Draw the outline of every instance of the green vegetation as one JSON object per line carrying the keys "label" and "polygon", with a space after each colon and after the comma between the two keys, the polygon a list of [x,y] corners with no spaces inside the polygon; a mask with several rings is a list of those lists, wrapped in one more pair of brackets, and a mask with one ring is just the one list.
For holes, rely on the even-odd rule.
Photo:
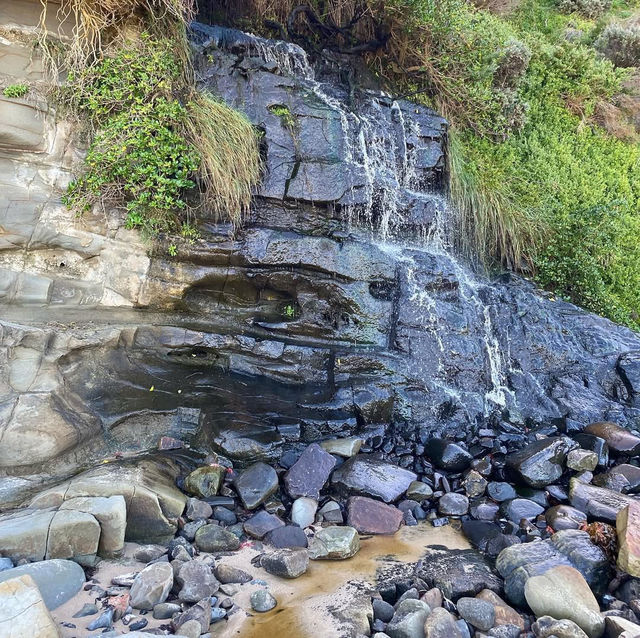
{"label": "green vegetation", "polygon": [[22,98],[28,93],[29,89],[28,85],[24,84],[14,84],[8,86],[4,88],[3,93],[4,96],[10,98]]}
{"label": "green vegetation", "polygon": [[[369,66],[392,91],[426,103],[448,117],[452,125],[450,150],[451,194],[458,214],[460,250],[487,267],[500,265],[525,272],[556,294],[640,330],[640,215],[639,78],[623,68],[639,64],[638,0],[472,0],[392,0],[382,3],[372,0],[316,0],[311,3],[324,24],[348,25],[365,3],[367,9],[343,42],[347,46],[351,35],[365,41],[383,27],[390,36],[385,47],[368,55]],[[259,14],[285,24],[295,0],[238,0],[226,16],[237,23]],[[306,31],[313,43],[313,25],[307,24]],[[296,30],[305,32],[299,18]]]}
{"label": "green vegetation", "polygon": [[[87,2],[83,0],[68,0],[77,20],[84,25],[84,35],[60,55],[51,53],[49,62],[52,69],[65,68],[68,72],[67,83],[56,93],[58,103],[87,124],[90,137],[89,149],[80,175],[70,184],[64,200],[68,207],[82,214],[100,202],[126,209],[126,228],[139,228],[148,236],[178,232],[183,240],[193,242],[200,235],[190,223],[181,223],[200,207],[210,216],[229,219],[234,225],[239,224],[250,203],[252,191],[260,176],[260,159],[257,133],[245,116],[227,106],[212,96],[195,90],[185,42],[185,24],[190,3],[173,0],[148,3],[144,0]],[[152,29],[125,39],[120,32],[127,25],[125,9],[135,6],[147,14],[142,23]],[[172,257],[178,248],[172,243],[168,250]],[[101,34],[98,26],[111,29]]]}
{"label": "green vegetation", "polygon": [[273,114],[280,118],[282,125],[286,128],[292,131],[296,128],[296,120],[289,108],[285,105],[277,104],[269,107],[269,111]]}

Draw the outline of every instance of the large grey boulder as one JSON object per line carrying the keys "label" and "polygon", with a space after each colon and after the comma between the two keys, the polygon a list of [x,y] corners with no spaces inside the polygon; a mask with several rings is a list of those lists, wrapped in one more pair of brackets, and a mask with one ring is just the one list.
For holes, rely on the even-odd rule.
{"label": "large grey boulder", "polygon": [[26,575],[33,579],[38,588],[46,606],[49,610],[53,610],[71,599],[76,593],[80,591],[85,583],[85,574],[83,569],[75,562],[68,560],[53,559],[31,563],[0,572],[0,583]]}
{"label": "large grey boulder", "polygon": [[265,463],[260,462],[252,465],[240,474],[235,483],[235,487],[246,509],[254,509],[263,503],[278,490],[279,484],[277,475],[274,469]]}
{"label": "large grey boulder", "polygon": [[155,605],[166,601],[173,585],[174,575],[171,565],[167,563],[156,563],[148,566],[137,575],[134,580],[130,592],[130,599],[131,605],[134,609],[147,610],[152,610]]}
{"label": "large grey boulder", "polygon": [[321,529],[315,535],[309,542],[309,557],[314,560],[342,560],[350,558],[356,554],[360,548],[360,542],[357,530],[352,527],[346,526],[339,527],[335,526]]}

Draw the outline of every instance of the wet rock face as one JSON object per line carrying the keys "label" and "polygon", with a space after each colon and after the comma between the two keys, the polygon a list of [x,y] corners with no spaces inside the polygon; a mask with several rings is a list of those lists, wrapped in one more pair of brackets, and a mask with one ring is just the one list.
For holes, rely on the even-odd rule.
{"label": "wet rock face", "polygon": [[[50,116],[24,123],[21,146],[7,137],[0,147],[0,219],[1,317],[0,328],[0,471],[13,477],[0,485],[0,504],[20,501],[34,480],[69,476],[82,462],[90,466],[116,449],[137,450],[154,448],[160,435],[219,452],[241,467],[277,460],[284,449],[339,436],[362,440],[362,448],[335,453],[377,452],[418,473],[431,461],[440,468],[467,470],[468,434],[495,415],[500,432],[489,444],[502,454],[511,452],[524,424],[584,424],[609,419],[628,427],[637,417],[639,339],[633,333],[562,302],[550,302],[526,282],[507,277],[491,282],[475,277],[437,242],[454,224],[443,207],[446,122],[431,110],[370,91],[353,91],[337,82],[315,82],[302,50],[271,43],[272,50],[257,47],[251,36],[194,26],[193,36],[201,83],[244,111],[264,133],[265,176],[246,226],[231,238],[226,226],[202,219],[202,239],[181,249],[175,261],[149,255],[136,233],[123,230],[118,211],[88,217],[81,225],[62,207],[58,193],[70,178],[73,150],[67,128]],[[405,237],[431,234],[431,245],[409,248]],[[458,435],[460,439],[439,451],[429,441]],[[292,131],[275,107],[286,107],[297,124]]]}

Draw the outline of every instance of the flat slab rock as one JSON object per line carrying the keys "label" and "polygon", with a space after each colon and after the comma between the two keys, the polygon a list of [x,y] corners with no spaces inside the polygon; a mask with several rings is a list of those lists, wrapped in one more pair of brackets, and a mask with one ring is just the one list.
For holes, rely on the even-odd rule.
{"label": "flat slab rock", "polygon": [[320,490],[324,487],[336,463],[336,459],[316,443],[308,446],[287,473],[284,479],[285,486],[291,498],[308,497],[318,500],[320,494]]}
{"label": "flat slab rock", "polygon": [[548,540],[519,544],[508,547],[501,552],[496,561],[496,569],[505,580],[504,589],[506,597],[513,603],[519,606],[525,606],[525,585],[529,578],[543,574],[550,569],[560,565],[570,566],[577,569],[597,595],[604,592],[609,581],[610,567],[608,559],[602,550],[592,543],[587,533],[579,530],[571,529],[557,532]]}
{"label": "flat slab rock", "polygon": [[438,587],[446,598],[455,601],[464,596],[473,597],[483,590],[488,589],[496,593],[500,593],[502,589],[502,580],[493,570],[489,562],[484,556],[473,550],[452,550],[444,548],[431,548],[430,554],[416,565],[415,576],[424,580],[429,587]]}
{"label": "flat slab rock", "polygon": [[347,512],[348,514],[347,523],[361,533],[366,534],[394,534],[399,529],[404,517],[403,512],[397,508],[366,497],[356,496],[349,499],[347,506]]}
{"label": "flat slab rock", "polygon": [[586,514],[600,520],[615,523],[618,512],[619,512],[630,504],[638,501],[632,497],[609,489],[583,483],[572,477],[570,484],[570,489],[569,493],[571,505]]}
{"label": "flat slab rock", "polygon": [[396,500],[407,491],[410,484],[417,479],[417,475],[410,471],[365,455],[356,455],[335,470],[332,477],[332,483],[338,490],[351,495],[363,495],[378,498],[388,503]]}

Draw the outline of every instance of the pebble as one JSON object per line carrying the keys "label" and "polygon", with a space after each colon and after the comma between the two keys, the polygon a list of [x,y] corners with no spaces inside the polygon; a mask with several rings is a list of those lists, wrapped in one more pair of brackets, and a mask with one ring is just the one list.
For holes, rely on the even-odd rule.
{"label": "pebble", "polygon": [[257,612],[264,613],[276,607],[277,603],[276,599],[265,589],[259,589],[251,594],[250,601],[252,609]]}

